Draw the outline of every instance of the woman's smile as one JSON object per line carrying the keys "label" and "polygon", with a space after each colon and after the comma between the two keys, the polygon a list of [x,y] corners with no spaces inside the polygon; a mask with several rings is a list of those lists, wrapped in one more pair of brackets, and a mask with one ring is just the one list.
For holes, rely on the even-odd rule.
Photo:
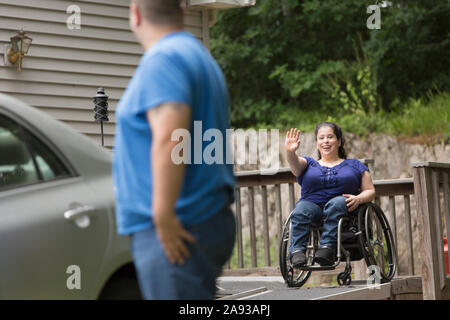
{"label": "woman's smile", "polygon": [[317,146],[321,154],[331,155],[334,154],[338,155],[338,150],[340,142],[337,138],[332,128],[327,126],[320,128],[317,135]]}

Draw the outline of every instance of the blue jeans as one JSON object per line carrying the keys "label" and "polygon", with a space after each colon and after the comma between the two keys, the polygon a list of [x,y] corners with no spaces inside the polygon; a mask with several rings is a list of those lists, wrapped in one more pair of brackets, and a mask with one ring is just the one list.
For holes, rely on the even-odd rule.
{"label": "blue jeans", "polygon": [[154,227],[133,234],[131,238],[132,253],[142,295],[144,299],[171,300],[179,299],[188,300],[200,299],[205,300],[214,298],[216,289],[216,279],[222,271],[222,267],[231,255],[234,246],[235,236],[235,218],[230,208],[226,207],[218,213],[198,224],[190,226],[184,226],[186,230],[192,234],[196,240],[196,244],[187,244],[190,254],[189,258],[185,260],[184,265],[173,264],[168,260],[159,241]]}
{"label": "blue jeans", "polygon": [[291,231],[291,243],[289,248],[289,252],[292,253],[299,250],[305,251],[308,244],[310,228],[312,222],[316,223],[323,222],[324,231],[321,236],[320,243],[320,247],[325,247],[336,248],[337,244],[337,231],[339,219],[343,216],[348,214],[348,210],[346,204],[346,198],[342,196],[337,196],[321,206],[309,201],[300,200],[295,207],[291,219],[292,226]]}

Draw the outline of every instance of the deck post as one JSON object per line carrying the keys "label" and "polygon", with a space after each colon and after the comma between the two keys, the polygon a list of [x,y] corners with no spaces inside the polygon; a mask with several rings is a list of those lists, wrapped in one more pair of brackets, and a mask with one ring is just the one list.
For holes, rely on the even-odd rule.
{"label": "deck post", "polygon": [[[445,273],[442,226],[440,204],[440,190],[439,186],[440,178],[440,172],[444,173],[450,171],[450,164],[440,163],[427,162],[412,164],[414,181],[415,195],[417,203],[417,208],[420,243],[420,250],[422,265],[422,278],[423,296],[424,300],[433,300],[448,299],[450,295],[450,282]],[[448,180],[443,182],[444,185],[449,183]],[[444,207],[449,205],[446,203]],[[446,221],[448,225],[450,221]]]}

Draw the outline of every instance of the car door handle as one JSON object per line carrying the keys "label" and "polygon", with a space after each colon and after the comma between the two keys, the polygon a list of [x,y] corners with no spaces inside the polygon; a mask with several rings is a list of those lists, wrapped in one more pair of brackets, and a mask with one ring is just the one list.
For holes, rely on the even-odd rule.
{"label": "car door handle", "polygon": [[72,221],[80,228],[84,229],[90,226],[90,219],[89,214],[90,216],[93,212],[97,211],[97,208],[93,206],[87,205],[83,205],[70,209],[65,212],[64,213],[64,218],[67,220]]}
{"label": "car door handle", "polygon": [[96,208],[93,206],[87,205],[83,205],[72,209],[70,209],[65,212],[64,213],[64,218],[68,220],[73,221],[82,216],[91,214],[92,212],[96,211]]}

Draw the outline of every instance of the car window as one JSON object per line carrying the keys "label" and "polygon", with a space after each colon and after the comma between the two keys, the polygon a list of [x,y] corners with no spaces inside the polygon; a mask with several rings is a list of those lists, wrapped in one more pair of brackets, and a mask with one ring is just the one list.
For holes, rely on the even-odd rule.
{"label": "car window", "polygon": [[70,175],[70,172],[51,150],[34,136],[18,124],[5,116],[0,116],[0,190],[54,179]]}
{"label": "car window", "polygon": [[0,119],[0,188],[33,183],[39,181],[36,169],[33,163],[31,155],[26,145],[19,137],[16,133],[2,126]]}
{"label": "car window", "polygon": [[42,176],[42,179],[45,181],[70,175],[69,171],[60,160],[46,145],[41,142],[35,137],[28,133],[28,138],[30,143],[30,147],[32,151],[36,161],[36,165],[38,169]]}

